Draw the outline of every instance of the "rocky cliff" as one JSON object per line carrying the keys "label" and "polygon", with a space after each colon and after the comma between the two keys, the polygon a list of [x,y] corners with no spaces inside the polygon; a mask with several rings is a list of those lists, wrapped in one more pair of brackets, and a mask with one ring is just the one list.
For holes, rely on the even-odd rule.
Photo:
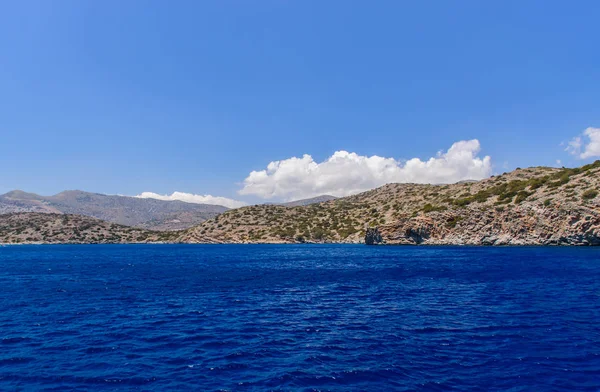
{"label": "rocky cliff", "polygon": [[521,180],[516,179],[502,180],[502,177],[486,181],[487,186],[461,199],[454,199],[448,208],[428,208],[429,211],[401,217],[392,222],[376,226],[376,234],[367,232],[366,243],[379,244],[449,244],[472,245],[600,245],[600,203],[598,199],[599,179],[599,162],[576,169],[565,169],[552,173]]}
{"label": "rocky cliff", "polygon": [[480,245],[600,245],[600,216],[597,209],[582,207],[565,209],[528,205],[509,208],[502,211],[479,209],[470,209],[466,211],[439,212],[401,219],[396,222],[368,230],[365,239],[366,244],[441,244]]}

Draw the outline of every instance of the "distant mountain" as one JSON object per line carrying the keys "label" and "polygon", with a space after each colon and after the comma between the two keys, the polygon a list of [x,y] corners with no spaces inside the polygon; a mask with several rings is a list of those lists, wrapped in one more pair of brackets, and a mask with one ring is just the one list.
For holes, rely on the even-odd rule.
{"label": "distant mountain", "polygon": [[178,232],[161,232],[129,227],[108,222],[87,216],[64,214],[24,212],[0,215],[0,244],[53,243],[136,243],[159,242],[171,242],[176,236]]}
{"label": "distant mountain", "polygon": [[281,202],[283,203],[271,202],[265,203],[262,205],[275,205],[289,207],[305,206],[313,204],[316,204],[333,200],[337,199],[337,197],[329,195],[323,195],[315,197],[304,199],[297,200],[289,202]]}
{"label": "distant mountain", "polygon": [[176,230],[188,228],[199,224],[227,210],[227,207],[205,204],[196,204],[179,201],[168,201],[121,196],[116,196],[78,191],[65,191],[53,196],[44,196],[17,190],[0,195],[0,214],[26,212],[75,214],[88,216],[118,224],[153,230]]}
{"label": "distant mountain", "polygon": [[285,203],[281,203],[277,204],[280,205],[288,207],[307,206],[313,204],[329,201],[337,199],[335,196],[327,195],[322,195],[316,197],[305,199],[298,200],[290,202]]}

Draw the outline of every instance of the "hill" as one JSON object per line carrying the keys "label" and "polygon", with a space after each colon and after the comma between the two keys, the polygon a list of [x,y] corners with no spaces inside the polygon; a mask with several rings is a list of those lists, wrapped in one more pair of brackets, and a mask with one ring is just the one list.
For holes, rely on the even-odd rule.
{"label": "hill", "polygon": [[194,226],[227,210],[226,207],[214,205],[188,203],[180,201],[168,201],[121,196],[116,196],[78,191],[65,191],[53,196],[42,196],[21,191],[12,191],[0,196],[0,214],[7,213],[30,212],[75,214],[88,216],[119,224],[153,230],[179,230]]}
{"label": "hill", "polygon": [[595,163],[574,169],[539,167],[517,170],[480,181],[443,185],[405,184],[390,184],[356,195],[306,206],[288,207],[277,205],[256,205],[228,211],[182,233],[178,240],[185,242],[210,243],[214,242],[235,243],[243,242],[260,243],[337,242],[400,244],[561,244],[594,245],[600,244],[600,160]]}
{"label": "hill", "polygon": [[9,244],[40,243],[133,243],[160,242],[170,242],[177,236],[177,232],[158,232],[124,226],[85,216],[65,214],[45,213],[12,213],[0,215],[0,243]]}

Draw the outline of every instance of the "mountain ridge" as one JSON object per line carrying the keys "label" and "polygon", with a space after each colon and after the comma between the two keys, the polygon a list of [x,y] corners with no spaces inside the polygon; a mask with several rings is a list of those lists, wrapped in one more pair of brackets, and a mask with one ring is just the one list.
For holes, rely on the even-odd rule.
{"label": "mountain ridge", "polygon": [[0,214],[5,213],[27,212],[72,214],[88,216],[114,223],[147,229],[158,230],[179,230],[191,227],[198,224],[227,210],[226,207],[214,205],[188,203],[181,201],[167,201],[152,199],[144,199],[126,196],[108,195],[77,190],[66,190],[52,196],[43,196],[18,190],[0,195]]}

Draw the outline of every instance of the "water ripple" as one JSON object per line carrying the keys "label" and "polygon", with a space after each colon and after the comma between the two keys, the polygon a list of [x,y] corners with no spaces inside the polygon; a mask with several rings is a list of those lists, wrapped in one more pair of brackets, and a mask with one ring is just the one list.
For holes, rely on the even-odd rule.
{"label": "water ripple", "polygon": [[318,246],[135,246],[28,246],[0,248],[0,390],[186,390],[261,391],[268,390],[331,391],[393,390],[404,391],[490,390],[531,391],[600,391],[600,249]]}

